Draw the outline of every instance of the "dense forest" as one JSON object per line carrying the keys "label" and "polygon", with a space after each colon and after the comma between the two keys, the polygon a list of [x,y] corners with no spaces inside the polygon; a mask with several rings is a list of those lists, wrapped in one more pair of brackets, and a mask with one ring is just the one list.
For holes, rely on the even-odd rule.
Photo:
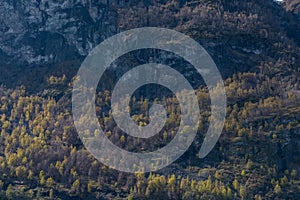
{"label": "dense forest", "polygon": [[[200,1],[149,0],[111,3],[110,9],[118,15],[118,27],[121,31],[136,27],[153,26],[172,28],[188,35],[203,45],[208,51],[217,64],[224,79],[227,98],[227,113],[224,129],[218,143],[206,158],[200,159],[197,154],[202,143],[210,120],[210,99],[207,88],[198,77],[187,77],[192,81],[197,78],[195,89],[201,111],[201,119],[196,138],[192,145],[182,157],[169,166],[156,172],[131,174],[117,171],[104,165],[94,158],[85,148],[76,131],[73,120],[71,96],[74,79],[74,66],[77,61],[68,61],[56,64],[38,77],[33,77],[31,73],[23,74],[18,86],[9,79],[0,86],[0,199],[150,199],[300,199],[300,36],[300,25],[296,10],[293,5],[299,5],[297,1],[285,2],[285,8],[271,1],[237,1],[206,0]],[[116,145],[127,150],[137,152],[154,150],[163,146],[171,141],[179,124],[180,114],[180,107],[174,95],[167,91],[153,87],[141,89],[131,100],[131,118],[141,126],[149,124],[149,108],[154,101],[164,105],[168,114],[167,122],[159,134],[150,140],[133,138],[117,127],[111,114],[111,89],[122,73],[137,65],[146,62],[151,56],[163,63],[173,63],[175,69],[187,74],[190,68],[183,68],[187,65],[175,57],[171,60],[164,52],[133,52],[126,57],[115,61],[116,69],[107,71],[107,76],[102,79],[97,90],[96,99],[96,109],[101,127],[109,139]]]}
{"label": "dense forest", "polygon": [[[294,199],[298,198],[300,193],[299,166],[299,108],[299,91],[291,89],[287,91],[281,89],[297,85],[297,76],[289,76],[289,80],[283,80],[258,73],[252,73],[248,72],[235,75],[225,81],[228,98],[228,112],[225,127],[218,145],[208,157],[202,160],[197,157],[196,153],[207,127],[209,112],[209,97],[205,87],[197,89],[197,95],[203,109],[203,116],[196,141],[186,154],[181,159],[165,169],[149,174],[125,174],[108,168],[97,161],[86,151],[78,137],[72,121],[67,91],[64,97],[57,99],[48,95],[27,95],[24,86],[14,90],[1,87],[1,181],[2,195],[9,199],[22,198],[50,198],[58,197],[63,199],[67,196],[86,199],[115,197],[137,199],[167,198],[174,199],[203,199],[262,198],[289,197]],[[108,113],[99,118],[108,137],[118,146],[136,151],[139,147],[153,148],[164,144],[170,139],[178,120],[177,103],[175,98],[165,98],[161,103],[167,105],[171,115],[162,134],[156,141],[151,140],[152,147],[140,141],[134,141],[115,128],[112,118]],[[98,92],[96,103],[98,110],[107,110],[111,96],[109,91]],[[67,84],[64,77],[57,77],[51,76],[49,80],[49,85],[55,88],[59,85]],[[143,113],[148,106],[149,100],[141,98],[136,100],[134,104]],[[131,117],[138,122],[147,122],[147,116],[142,114],[136,114]]]}

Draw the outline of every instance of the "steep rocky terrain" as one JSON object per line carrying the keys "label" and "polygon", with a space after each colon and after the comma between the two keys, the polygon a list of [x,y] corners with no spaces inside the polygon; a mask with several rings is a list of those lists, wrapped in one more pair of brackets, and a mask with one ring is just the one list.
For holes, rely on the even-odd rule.
{"label": "steep rocky terrain", "polygon": [[[202,44],[210,53],[222,72],[230,72],[254,70],[256,66],[264,62],[275,62],[284,56],[287,62],[293,62],[292,59],[298,59],[300,39],[299,32],[300,28],[299,21],[294,17],[286,13],[282,6],[277,4],[272,1],[251,1],[247,2],[229,1],[209,1],[205,0],[203,1],[183,1],[179,3],[176,1],[168,1],[164,3],[153,3],[147,6],[133,6],[126,8],[120,10],[119,26],[123,29],[146,26],[159,26],[176,29],[191,36]],[[282,49],[291,49],[287,52],[283,52]]]}
{"label": "steep rocky terrain", "polygon": [[[144,1],[132,0],[109,0],[105,1],[87,0],[32,0],[26,1],[2,0],[0,4],[0,84],[5,86],[0,86],[0,199],[175,199],[300,199],[300,55],[300,25],[298,15],[298,0],[287,0],[282,3],[271,0],[232,1],[226,0],[148,0]],[[94,46],[109,36],[121,31],[144,26],[154,26],[171,28],[191,36],[205,47],[216,63],[223,76],[227,98],[227,115],[223,132],[219,141],[211,153],[205,159],[199,159],[197,155],[210,121],[210,100],[205,86],[201,85],[196,90],[202,117],[197,135],[194,142],[185,154],[173,164],[155,173],[137,174],[122,173],[101,164],[85,149],[76,131],[72,117],[71,104],[72,79],[84,58]],[[159,148],[172,140],[180,118],[180,108],[176,99],[171,96],[156,99],[167,108],[169,118],[162,132],[149,141],[131,137],[116,126],[110,111],[111,93],[99,86],[96,101],[96,108],[100,123],[107,137],[116,145],[122,148],[134,151]],[[117,60],[113,69],[108,72],[108,82],[105,78],[101,81],[109,87],[113,87],[112,79],[135,65],[147,62],[150,58],[166,64],[170,64],[184,74],[189,70],[179,58],[174,57],[170,60],[167,52],[148,50],[133,53]],[[134,98],[131,109],[133,118],[137,124],[146,124],[150,121],[147,113],[153,99]],[[191,82],[201,78],[189,76]],[[153,94],[164,93],[156,90]]]}
{"label": "steep rocky terrain", "polygon": [[63,1],[32,0],[28,1],[20,1],[6,0],[0,2],[0,17],[1,25],[0,32],[1,36],[0,41],[0,46],[1,64],[19,65],[40,64],[58,63],[63,61],[76,59],[81,56],[86,56],[94,46],[109,36],[115,34],[117,29],[116,24],[116,16],[114,12],[109,11],[106,5],[98,1],[79,0],[75,1],[71,0]]}
{"label": "steep rocky terrain", "polygon": [[[153,26],[172,28],[187,34],[198,41],[206,48],[217,64],[223,76],[227,77],[238,71],[257,71],[259,66],[268,63],[286,68],[292,68],[299,63],[300,23],[296,18],[285,11],[283,7],[272,1],[258,1],[254,0],[249,2],[208,0],[200,1],[145,1],[139,3],[135,1],[60,1],[18,1],[18,2],[6,0],[0,3],[1,13],[0,17],[1,25],[0,30],[1,34],[0,41],[0,63],[3,67],[2,76],[0,76],[0,83],[10,86],[24,84],[31,88],[35,85],[41,85],[36,91],[44,90],[45,84],[45,79],[53,73],[59,75],[68,73],[70,79],[75,74],[83,59],[90,51],[94,47],[106,38],[120,31],[136,27]],[[33,74],[33,80],[29,82],[24,74]],[[298,4],[289,4],[289,10]],[[277,70],[287,74],[287,69]],[[282,62],[289,64],[282,66]]]}

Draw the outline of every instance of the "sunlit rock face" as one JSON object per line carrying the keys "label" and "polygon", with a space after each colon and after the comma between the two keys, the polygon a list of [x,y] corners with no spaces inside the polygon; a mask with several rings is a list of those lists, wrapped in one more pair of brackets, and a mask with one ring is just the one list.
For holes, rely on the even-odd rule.
{"label": "sunlit rock face", "polygon": [[282,2],[283,6],[287,9],[286,10],[295,14],[298,15],[298,16],[300,20],[300,1],[298,0],[283,0]]}
{"label": "sunlit rock face", "polygon": [[109,36],[116,33],[116,14],[109,10],[107,5],[95,0],[21,0],[17,1],[13,0],[4,0],[0,2],[0,19],[1,23],[0,28],[0,64],[33,64],[56,63],[66,60],[72,60],[87,55],[92,48]]}

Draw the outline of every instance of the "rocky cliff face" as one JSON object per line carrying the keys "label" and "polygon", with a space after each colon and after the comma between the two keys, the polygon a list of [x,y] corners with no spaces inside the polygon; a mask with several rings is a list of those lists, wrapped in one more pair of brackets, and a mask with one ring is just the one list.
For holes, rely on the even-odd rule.
{"label": "rocky cliff face", "polygon": [[76,59],[81,56],[85,56],[93,47],[107,37],[116,33],[116,15],[104,4],[96,0],[55,0],[51,1],[45,0],[32,0],[26,1],[5,0],[0,2],[0,19],[1,23],[0,28],[0,64],[18,64],[23,65],[25,64],[58,63],[62,61]]}
{"label": "rocky cliff face", "polygon": [[[29,81],[36,88],[52,74],[68,74],[68,79],[74,76],[81,62],[90,50],[106,38],[120,31],[138,27],[151,26],[162,27],[174,29],[190,36],[203,45],[213,58],[224,77],[229,76],[238,71],[257,71],[266,65],[276,73],[287,73],[285,68],[294,69],[299,65],[297,61],[300,50],[300,39],[299,35],[300,27],[298,18],[286,12],[281,5],[276,4],[273,0],[263,1],[255,0],[249,1],[230,1],[208,0],[195,1],[189,0],[172,1],[172,0],[163,1],[149,0],[145,1],[129,0],[18,0],[1,0],[0,5],[0,66],[1,70],[0,83],[10,87],[21,85],[27,85]],[[149,56],[147,52],[136,56],[140,62],[145,62]],[[158,60],[168,60],[167,56],[161,54]],[[122,61],[122,68],[126,69],[126,63]]]}

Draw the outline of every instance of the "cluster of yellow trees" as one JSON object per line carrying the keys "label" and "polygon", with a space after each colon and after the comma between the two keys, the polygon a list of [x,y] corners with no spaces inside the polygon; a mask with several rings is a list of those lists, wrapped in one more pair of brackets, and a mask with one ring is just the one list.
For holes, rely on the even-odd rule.
{"label": "cluster of yellow trees", "polygon": [[[67,98],[57,100],[50,96],[28,95],[24,87],[13,90],[4,87],[0,87],[0,186],[1,190],[0,195],[16,199],[18,194],[29,198],[46,196],[53,198],[64,194],[92,198],[101,197],[109,188],[114,190],[119,195],[126,194],[133,199],[170,198],[195,199],[200,197],[230,199],[234,197],[245,198],[258,198],[280,196],[286,191],[297,191],[298,177],[296,164],[288,164],[285,168],[277,166],[278,162],[268,161],[267,156],[257,159],[253,156],[253,152],[266,151],[267,144],[283,146],[293,138],[293,134],[299,130],[299,97],[294,93],[287,93],[281,88],[288,87],[290,83],[254,73],[240,73],[224,81],[228,98],[228,112],[222,137],[212,153],[218,155],[220,159],[209,158],[216,168],[209,171],[209,175],[191,177],[189,171],[181,176],[172,173],[144,174],[129,175],[112,170],[95,160],[83,146],[74,127],[70,108],[71,100]],[[180,109],[176,97],[168,97],[154,100],[165,106],[168,116],[167,122],[162,131],[150,141],[129,136],[117,128],[110,111],[110,103],[111,93],[107,91],[102,91],[97,94],[96,103],[96,108],[100,124],[109,139],[122,148],[132,151],[152,151],[170,142],[173,138],[180,121]],[[182,165],[187,160],[193,160],[189,167],[201,165],[202,160],[197,159],[195,149],[199,149],[209,123],[210,111],[210,99],[206,88],[202,87],[196,91],[201,111],[201,119],[195,144],[182,159],[174,165]],[[143,126],[149,123],[148,110],[152,102],[141,97],[131,99],[132,118],[138,125]],[[230,178],[217,170],[225,167],[232,172]],[[252,177],[260,177],[261,184],[252,183]],[[275,156],[283,156],[282,149],[278,148]],[[292,159],[297,160],[300,156],[296,155]],[[58,80],[52,78],[55,84]]]}

